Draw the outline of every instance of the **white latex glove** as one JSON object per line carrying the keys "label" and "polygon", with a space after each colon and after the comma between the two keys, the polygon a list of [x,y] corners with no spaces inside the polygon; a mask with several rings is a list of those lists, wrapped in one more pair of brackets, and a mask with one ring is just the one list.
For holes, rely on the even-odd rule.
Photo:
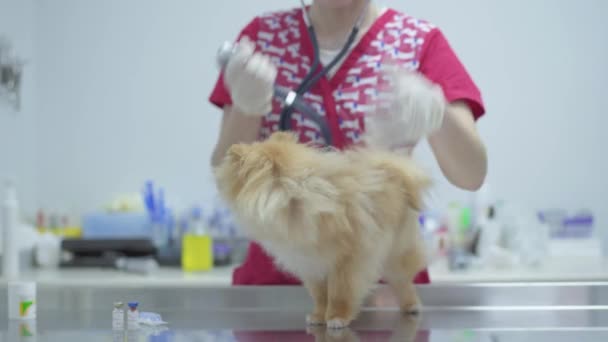
{"label": "white latex glove", "polygon": [[225,83],[230,92],[234,107],[244,114],[249,115],[257,115],[262,116],[270,112],[273,93],[273,87],[277,74],[277,68],[274,66],[269,57],[255,51],[255,45],[247,37],[243,37],[236,46],[236,50],[226,65],[224,77]]}
{"label": "white latex glove", "polygon": [[394,66],[389,66],[384,71],[385,76],[389,81],[390,85],[385,89],[380,90],[378,108],[375,113],[370,113],[366,122],[366,134],[368,143],[378,146],[391,148],[396,147],[411,146],[421,139],[437,130],[441,127],[446,107],[446,101],[442,89],[421,74]]}

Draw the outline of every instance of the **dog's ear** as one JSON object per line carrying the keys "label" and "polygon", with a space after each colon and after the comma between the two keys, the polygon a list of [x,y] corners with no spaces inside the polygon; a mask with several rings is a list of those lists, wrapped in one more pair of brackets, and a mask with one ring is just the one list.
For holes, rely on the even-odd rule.
{"label": "dog's ear", "polygon": [[290,142],[294,143],[298,141],[298,138],[294,133],[290,132],[281,131],[277,131],[271,135],[269,139],[273,141],[284,142]]}

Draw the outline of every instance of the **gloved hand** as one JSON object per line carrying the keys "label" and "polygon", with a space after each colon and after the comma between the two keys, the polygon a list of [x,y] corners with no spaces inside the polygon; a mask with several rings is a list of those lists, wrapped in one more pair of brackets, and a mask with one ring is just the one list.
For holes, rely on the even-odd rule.
{"label": "gloved hand", "polygon": [[375,113],[370,113],[369,117],[366,122],[366,129],[367,141],[377,146],[388,147],[413,145],[422,138],[432,133],[440,128],[443,122],[444,113],[447,105],[442,89],[421,74],[395,66],[387,66],[384,71],[384,77],[390,82],[386,88],[380,90],[378,108]]}
{"label": "gloved hand", "polygon": [[270,112],[273,93],[273,87],[277,74],[277,68],[274,66],[269,57],[255,51],[255,44],[245,37],[237,44],[236,50],[226,65],[224,76],[225,83],[231,95],[233,106],[245,115],[258,115],[262,116]]}

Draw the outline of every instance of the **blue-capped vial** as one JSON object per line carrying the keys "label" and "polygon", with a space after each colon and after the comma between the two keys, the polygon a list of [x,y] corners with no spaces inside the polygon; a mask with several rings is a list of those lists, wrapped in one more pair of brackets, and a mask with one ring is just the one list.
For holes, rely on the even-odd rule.
{"label": "blue-capped vial", "polygon": [[139,328],[139,321],[138,302],[129,302],[128,305],[129,309],[127,312],[127,325],[128,329],[135,329]]}

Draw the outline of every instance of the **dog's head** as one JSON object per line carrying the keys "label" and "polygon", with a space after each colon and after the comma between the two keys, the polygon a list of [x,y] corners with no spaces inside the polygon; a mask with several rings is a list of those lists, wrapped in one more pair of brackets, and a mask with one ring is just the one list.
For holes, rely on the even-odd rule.
{"label": "dog's head", "polygon": [[277,132],[270,136],[267,140],[250,144],[236,144],[229,148],[223,161],[214,171],[218,189],[222,197],[239,213],[262,221],[269,220],[281,210],[287,207],[292,199],[297,196],[298,183],[303,180],[310,169],[307,165],[314,157],[314,151],[309,147],[299,143],[295,135],[285,132]]}

